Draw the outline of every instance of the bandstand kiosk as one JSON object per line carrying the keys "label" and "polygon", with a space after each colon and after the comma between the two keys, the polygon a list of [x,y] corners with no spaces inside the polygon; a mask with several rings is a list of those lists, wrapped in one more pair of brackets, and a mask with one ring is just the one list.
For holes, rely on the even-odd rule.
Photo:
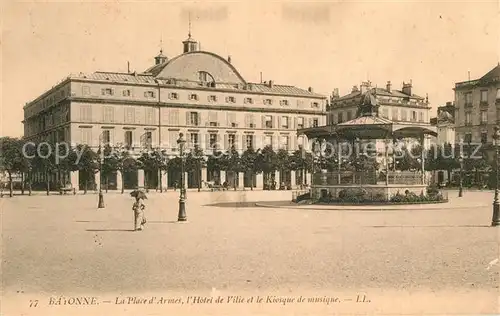
{"label": "bandstand kiosk", "polygon": [[[352,149],[350,154],[355,155],[363,154],[364,150],[355,150],[365,148],[368,142],[376,153],[379,164],[378,170],[342,170],[342,160],[339,155],[337,171],[314,170],[311,185],[311,199],[328,196],[334,198],[338,198],[339,193],[343,190],[362,187],[369,196],[377,196],[389,200],[395,194],[409,192],[417,194],[426,193],[426,188],[430,180],[425,171],[425,156],[426,150],[421,150],[421,156],[415,159],[421,164],[419,170],[407,171],[396,170],[396,148],[402,144],[406,144],[412,141],[425,148],[425,141],[426,135],[437,136],[435,127],[422,123],[414,123],[395,122],[379,116],[376,95],[370,91],[365,94],[358,108],[357,118],[335,125],[320,126],[298,130],[298,135],[306,135],[311,142],[318,144],[328,144],[337,149],[348,146]],[[322,152],[327,146],[320,146]]]}

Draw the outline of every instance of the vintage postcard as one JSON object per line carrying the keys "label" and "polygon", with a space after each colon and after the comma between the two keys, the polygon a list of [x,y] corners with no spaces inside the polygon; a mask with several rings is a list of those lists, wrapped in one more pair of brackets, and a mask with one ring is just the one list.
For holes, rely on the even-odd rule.
{"label": "vintage postcard", "polygon": [[500,122],[500,1],[490,1],[164,1],[5,1],[1,2],[1,100],[0,123],[1,315],[487,315],[499,314],[500,224],[499,180]]}

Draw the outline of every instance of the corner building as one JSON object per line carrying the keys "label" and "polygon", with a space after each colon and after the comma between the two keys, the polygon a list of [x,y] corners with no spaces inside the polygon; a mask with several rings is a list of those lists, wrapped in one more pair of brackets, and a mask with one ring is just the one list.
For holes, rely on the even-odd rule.
{"label": "corner building", "polygon": [[[188,151],[197,144],[208,157],[216,145],[220,151],[226,151],[234,145],[241,154],[248,146],[257,149],[270,144],[275,150],[282,148],[292,152],[305,142],[306,138],[297,137],[296,129],[325,125],[326,97],[313,92],[312,87],[306,90],[289,85],[278,85],[271,80],[259,83],[247,82],[232,64],[230,56],[226,59],[214,53],[198,50],[198,43],[190,37],[183,42],[183,53],[170,59],[160,51],[153,66],[141,73],[96,72],[91,74],[78,74],[69,76],[24,107],[24,138],[33,141],[68,142],[72,145],[85,144],[96,150],[100,144],[108,143],[114,146],[123,146],[136,151],[159,148],[174,157],[178,152],[177,140],[180,132],[184,134]],[[132,181],[127,181],[127,189],[144,186],[144,172],[139,169],[137,177],[131,176]],[[170,187],[179,177],[170,173],[163,177],[163,187]],[[120,189],[121,179],[111,179],[109,189]],[[77,172],[70,176],[73,187],[81,187]],[[213,175],[205,169],[200,179],[210,181]],[[262,188],[262,175],[257,175],[256,188]],[[187,176],[188,187],[193,187],[193,176]],[[243,176],[238,176],[238,187],[244,186]],[[220,174],[217,179],[222,182],[226,179],[225,174]],[[293,186],[295,182],[293,173],[290,177]]]}

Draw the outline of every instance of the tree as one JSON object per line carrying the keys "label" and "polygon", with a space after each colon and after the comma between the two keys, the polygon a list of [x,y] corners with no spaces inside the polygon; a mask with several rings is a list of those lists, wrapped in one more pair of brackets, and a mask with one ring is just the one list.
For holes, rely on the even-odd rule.
{"label": "tree", "polygon": [[103,153],[101,171],[100,178],[104,178],[106,186],[106,193],[108,192],[109,182],[109,177],[118,171],[119,158],[116,153],[114,149],[108,144],[104,145]]}
{"label": "tree", "polygon": [[233,187],[236,192],[237,184],[236,182],[238,173],[242,170],[242,167],[240,158],[239,154],[234,145],[233,145],[229,151],[225,154],[224,154],[222,158],[223,160],[223,166],[225,167],[225,171],[230,171],[233,175]]}
{"label": "tree", "polygon": [[248,147],[243,153],[240,160],[241,168],[243,171],[248,172],[251,174],[251,190],[253,190],[254,179],[255,175],[261,172],[261,168],[258,164],[258,158],[260,150],[255,151],[253,147]]}
{"label": "tree", "polygon": [[264,189],[270,189],[272,186],[272,177],[269,175],[277,170],[277,154],[273,151],[272,147],[268,145],[261,150],[257,160],[259,165],[261,166],[264,177]]}
{"label": "tree", "polygon": [[[224,165],[225,161],[223,158],[223,153],[219,151],[215,151],[211,154],[213,155],[208,156],[206,164],[207,165],[207,169],[210,170],[212,179],[215,178],[215,174],[218,173],[223,172],[221,171],[226,170],[226,166]],[[220,179],[217,180],[218,184],[220,185],[223,183],[220,183]]]}
{"label": "tree", "polygon": [[147,193],[148,191],[149,193],[150,184],[151,178],[150,180],[150,175],[153,173],[157,173],[158,171],[158,164],[156,158],[154,154],[154,151],[144,151],[138,158],[137,160],[139,164],[139,168],[143,170],[144,172],[144,179],[145,183],[144,185]]}
{"label": "tree", "polygon": [[124,192],[124,188],[125,184],[124,174],[127,173],[135,171],[138,169],[138,162],[131,156],[129,151],[127,150],[117,150],[116,152],[115,150],[116,156],[116,160],[117,164],[116,165],[117,170],[121,173],[122,177],[121,178],[122,181],[121,186],[121,194],[125,193]]}
{"label": "tree", "polygon": [[20,162],[23,158],[22,151],[22,144],[20,140],[16,138],[4,137],[0,139],[0,143],[1,165],[3,170],[7,172],[9,180],[9,194],[11,198],[13,195],[13,185],[12,174],[20,170]]}
{"label": "tree", "polygon": [[30,146],[25,146],[25,151],[22,156],[23,156],[22,171],[27,173],[27,181],[29,194],[31,197],[32,191],[32,180],[34,165],[36,157],[36,148],[34,144]]}
{"label": "tree", "polygon": [[[280,181],[279,185],[281,188],[281,182],[283,182],[284,174],[291,170],[290,165],[291,161],[290,156],[287,150],[283,149],[279,149],[277,153],[276,154],[276,167],[280,174],[281,179],[279,179]],[[288,186],[288,182],[283,185]]]}
{"label": "tree", "polygon": [[86,145],[81,144],[77,146],[77,151],[81,153],[81,156],[77,166],[83,179],[84,187],[84,194],[86,194],[88,190],[88,185],[90,180],[92,180],[92,183],[95,184],[95,175],[98,170],[99,166],[98,158],[98,154]]}
{"label": "tree", "polygon": [[204,158],[204,153],[202,149],[197,145],[195,145],[195,147],[188,154],[186,158],[186,171],[189,171],[195,173],[197,181],[198,193],[201,189],[201,177],[202,168],[206,166],[206,164]]}
{"label": "tree", "polygon": [[47,143],[43,143],[38,145],[37,146],[38,150],[35,158],[34,159],[33,164],[38,172],[44,173],[46,181],[46,194],[49,195],[50,193],[50,177],[57,169],[55,161],[55,156],[54,152],[56,147]]}

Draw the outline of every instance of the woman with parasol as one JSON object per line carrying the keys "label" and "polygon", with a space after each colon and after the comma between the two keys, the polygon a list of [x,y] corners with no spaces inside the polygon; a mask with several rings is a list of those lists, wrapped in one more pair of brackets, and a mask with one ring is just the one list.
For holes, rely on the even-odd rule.
{"label": "woman with parasol", "polygon": [[146,219],[144,213],[145,205],[143,201],[143,200],[148,199],[146,195],[143,191],[139,190],[135,190],[130,193],[131,196],[135,198],[135,201],[132,208],[134,212],[134,230],[137,231],[142,231],[146,222]]}

